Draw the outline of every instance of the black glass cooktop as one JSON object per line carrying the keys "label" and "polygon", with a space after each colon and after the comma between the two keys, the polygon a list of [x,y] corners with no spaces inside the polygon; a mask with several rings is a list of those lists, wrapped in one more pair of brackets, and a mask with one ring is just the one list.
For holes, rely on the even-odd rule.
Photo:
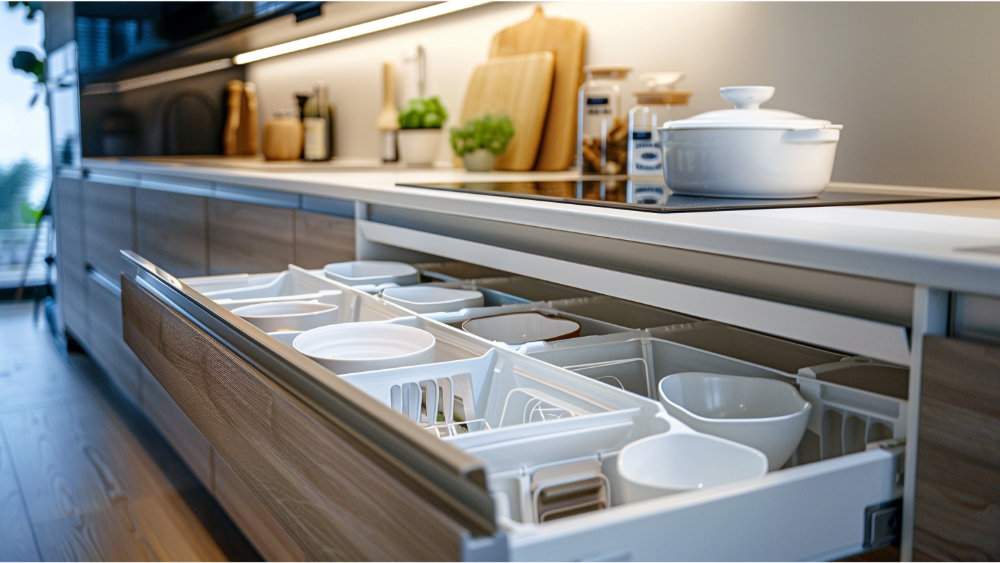
{"label": "black glass cooktop", "polygon": [[497,196],[561,202],[576,204],[630,209],[664,213],[776,208],[836,206],[960,200],[967,199],[993,199],[989,196],[945,195],[916,195],[889,191],[881,192],[869,192],[829,188],[816,197],[793,199],[757,199],[700,197],[675,195],[662,183],[615,178],[591,178],[587,179],[558,181],[430,183],[399,183],[400,186],[457,191]]}

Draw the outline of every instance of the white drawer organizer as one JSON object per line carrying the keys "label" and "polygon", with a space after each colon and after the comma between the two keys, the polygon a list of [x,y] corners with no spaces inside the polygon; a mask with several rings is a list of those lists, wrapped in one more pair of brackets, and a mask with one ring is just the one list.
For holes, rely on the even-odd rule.
{"label": "white drawer organizer", "polygon": [[[824,559],[856,553],[880,540],[866,511],[889,504],[901,496],[901,438],[905,437],[906,401],[826,381],[823,375],[844,356],[774,339],[775,368],[672,341],[719,328],[718,323],[690,322],[692,318],[645,307],[650,324],[660,319],[686,324],[663,327],[630,327],[586,317],[588,297],[504,306],[502,310],[543,309],[579,318],[593,327],[592,335],[553,344],[527,344],[517,350],[470,335],[448,324],[491,311],[470,309],[451,315],[418,315],[366,293],[293,266],[286,273],[184,279],[185,283],[229,309],[252,300],[316,299],[341,306],[340,322],[387,322],[415,326],[433,333],[438,342],[434,364],[346,375],[341,377],[436,436],[484,461],[507,556],[513,560],[743,560]],[[622,503],[622,479],[616,468],[618,452],[629,443],[658,434],[698,434],[670,416],[654,398],[656,381],[679,371],[703,371],[782,379],[795,384],[814,407],[807,437],[786,467],[760,477],[632,503]],[[864,320],[863,329],[892,341],[892,327]],[[289,346],[296,333],[273,333],[274,339]],[[811,312],[798,320],[822,321],[828,313]],[[593,311],[612,308],[606,298],[597,297]],[[889,343],[881,357],[900,355],[899,348]],[[838,334],[846,337],[844,318]],[[804,369],[789,373],[787,365]]]}

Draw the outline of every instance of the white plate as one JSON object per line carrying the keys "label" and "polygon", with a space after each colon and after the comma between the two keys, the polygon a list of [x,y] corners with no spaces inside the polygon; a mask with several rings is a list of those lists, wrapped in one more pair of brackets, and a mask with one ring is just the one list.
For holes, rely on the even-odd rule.
{"label": "white plate", "polygon": [[416,269],[406,263],[385,261],[354,261],[326,265],[323,270],[326,277],[351,286],[362,285],[374,285],[390,283],[401,285],[416,284],[419,280],[419,274]]}
{"label": "white plate", "polygon": [[663,378],[659,384],[659,396],[667,411],[695,430],[737,442],[757,449],[767,455],[770,467],[775,470],[781,468],[796,449],[805,432],[812,406],[809,402],[803,399],[793,385],[772,379],[704,373],[678,373]]}
{"label": "white plate", "polygon": [[410,287],[396,287],[384,289],[381,295],[384,300],[395,303],[410,310],[421,314],[456,311],[471,307],[480,307],[484,305],[483,295],[478,291],[428,286],[412,286]]}
{"label": "white plate", "polygon": [[339,311],[337,306],[316,301],[283,301],[246,305],[233,309],[233,313],[241,317],[265,332],[275,332],[283,330],[302,331],[338,323]]}
{"label": "white plate", "polygon": [[475,318],[467,320],[462,324],[463,330],[489,340],[515,345],[523,344],[527,342],[559,340],[579,336],[581,329],[580,323],[569,319],[548,316],[535,312],[522,312]]}
{"label": "white plate", "polygon": [[308,356],[337,374],[353,373],[430,363],[434,360],[436,339],[430,332],[409,326],[379,323],[349,323],[322,327],[304,332],[295,338],[292,344],[295,349]]}

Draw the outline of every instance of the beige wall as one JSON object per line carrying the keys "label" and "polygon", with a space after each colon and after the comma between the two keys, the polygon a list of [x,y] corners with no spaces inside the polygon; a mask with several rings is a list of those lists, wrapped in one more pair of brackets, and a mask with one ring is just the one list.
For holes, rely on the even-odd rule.
{"label": "beige wall", "polygon": [[[679,86],[695,91],[690,107],[679,116],[725,107],[716,90],[726,85],[763,84],[778,87],[770,106],[845,124],[833,178],[844,181],[971,188],[1000,188],[1000,110],[993,94],[1000,90],[1000,4],[992,3],[636,2],[542,2],[547,15],[577,19],[589,27],[587,62],[595,64],[632,64],[636,71],[683,70],[688,76]],[[404,49],[421,42],[427,48],[429,92],[439,94],[453,114],[458,114],[472,68],[486,59],[493,33],[530,16],[535,3],[495,3],[466,12],[251,65],[247,77],[258,84],[263,115],[293,106],[292,93],[322,79],[329,83],[337,112],[337,155],[373,157],[379,154],[374,122],[381,104],[380,65],[383,60],[400,61]],[[630,90],[640,87],[633,74]]]}

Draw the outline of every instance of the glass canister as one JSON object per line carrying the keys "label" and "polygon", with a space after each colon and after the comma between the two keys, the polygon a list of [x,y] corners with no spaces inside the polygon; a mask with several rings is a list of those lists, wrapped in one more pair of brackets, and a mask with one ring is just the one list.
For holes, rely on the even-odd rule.
{"label": "glass canister", "polygon": [[627,164],[628,127],[621,111],[621,85],[632,67],[612,66],[588,66],[583,69],[586,75],[586,80],[579,90],[578,105],[578,140],[577,165],[583,174],[618,174],[623,173]]}
{"label": "glass canister", "polygon": [[627,168],[629,176],[662,176],[663,166],[658,127],[670,120],[671,107],[681,105],[686,105],[692,93],[674,90],[664,91],[644,91],[634,92],[638,104],[629,111],[628,120],[628,155]]}

